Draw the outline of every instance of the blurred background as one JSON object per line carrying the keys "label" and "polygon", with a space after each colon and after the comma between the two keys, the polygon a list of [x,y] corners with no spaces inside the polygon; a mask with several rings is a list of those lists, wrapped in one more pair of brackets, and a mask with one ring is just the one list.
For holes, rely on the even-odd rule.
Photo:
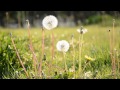
{"label": "blurred background", "polygon": [[25,28],[26,26],[26,19],[29,19],[31,26],[32,27],[40,27],[42,26],[42,22],[43,18],[47,15],[54,15],[58,18],[59,24],[58,26],[65,27],[72,27],[76,26],[83,25],[98,24],[102,26],[108,26],[112,25],[112,20],[115,19],[116,19],[116,25],[120,25],[119,20],[120,20],[119,16],[120,18],[120,11],[0,11],[0,27],[9,28]]}

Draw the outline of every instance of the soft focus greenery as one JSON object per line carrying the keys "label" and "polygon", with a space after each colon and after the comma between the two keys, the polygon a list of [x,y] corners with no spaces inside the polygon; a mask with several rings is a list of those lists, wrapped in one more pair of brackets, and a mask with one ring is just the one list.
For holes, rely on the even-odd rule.
{"label": "soft focus greenery", "polygon": [[[84,67],[84,69],[79,78],[84,78],[84,73],[91,71],[92,73],[92,78],[104,79],[108,79],[113,78],[111,74],[112,72],[110,54],[108,30],[111,29],[112,31],[112,26],[107,27],[103,27],[100,25],[92,25],[88,26],[83,27],[88,29],[88,32],[84,34],[83,40],[82,55],[82,70]],[[0,28],[0,78],[16,78],[21,79],[26,78],[25,74],[22,67],[18,60],[18,58],[12,44],[9,33],[12,32],[13,38],[15,42],[15,44],[19,52],[21,58],[27,70],[27,71],[31,77],[29,78],[38,78],[36,77],[35,76],[34,68],[32,64],[33,57],[32,59],[32,54],[29,49],[28,45],[29,45],[28,37],[28,33],[27,29],[6,29]],[[49,30],[45,30],[45,48],[46,60],[43,60],[42,68],[44,73],[42,78],[51,78],[55,79],[62,78],[73,78],[73,72],[68,71],[68,74],[65,73],[63,69],[64,69],[64,65],[63,56],[61,52],[57,51],[56,46],[57,42],[60,40],[67,40],[70,44],[71,46],[71,36],[74,35],[75,56],[75,63],[76,75],[78,75],[78,40],[80,34],[76,31],[79,27],[75,27],[71,28],[67,27],[65,28],[59,27],[55,29],[50,31]],[[38,59],[38,61],[40,61],[42,48],[41,44],[42,42],[42,33],[41,28],[30,28],[31,31],[33,46],[35,50],[35,53]],[[120,61],[120,37],[119,39],[120,33],[120,27],[116,26],[118,27],[115,27],[115,47],[114,47],[117,51],[118,53],[116,57],[118,61],[119,59]],[[65,58],[67,62],[68,69],[72,69],[73,55],[73,50],[72,45],[67,53],[66,51],[66,56]],[[53,31],[55,38],[54,42],[55,50],[55,55],[54,60],[51,60],[51,35]],[[86,66],[86,61],[85,55],[95,59],[95,61],[90,61]],[[119,75],[118,66],[116,70],[117,72],[117,78],[120,78]],[[51,67],[47,66],[51,63]]]}
{"label": "soft focus greenery", "polygon": [[119,20],[120,22],[120,18],[118,17],[114,17],[108,14],[102,14],[104,15],[98,14],[97,15],[93,15],[88,17],[84,22],[84,24],[88,25],[89,24],[98,24],[105,27],[108,26],[112,26],[111,20],[114,19],[116,20],[116,22],[115,26],[119,26],[120,24]]}

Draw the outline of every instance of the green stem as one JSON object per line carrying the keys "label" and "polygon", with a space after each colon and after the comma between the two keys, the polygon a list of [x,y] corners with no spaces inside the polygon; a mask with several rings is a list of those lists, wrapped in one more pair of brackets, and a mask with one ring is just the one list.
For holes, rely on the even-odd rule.
{"label": "green stem", "polygon": [[56,61],[56,72],[57,70],[57,59]]}
{"label": "green stem", "polygon": [[116,65],[115,54],[114,49],[115,41],[114,34],[114,30],[115,20],[113,18],[113,24],[112,37],[112,48],[113,60],[113,73],[115,79],[116,77]]}
{"label": "green stem", "polygon": [[33,48],[31,35],[30,28],[30,24],[28,19],[27,22],[28,32],[29,38],[30,50],[32,52],[33,56],[33,64],[35,73],[37,76],[37,67],[36,69],[37,63],[37,57],[36,56]]}
{"label": "green stem", "polygon": [[74,74],[74,78],[76,78],[75,69],[75,51],[73,42],[73,38],[72,37],[72,41],[73,53],[73,66]]}
{"label": "green stem", "polygon": [[52,55],[52,61],[54,58],[54,33],[52,31],[52,53],[51,51]]}
{"label": "green stem", "polygon": [[[82,68],[81,68],[81,56],[82,56],[82,52],[81,52],[82,51],[82,41],[83,41],[83,34],[81,34],[81,38],[80,38],[80,36],[79,36],[79,73],[81,75]],[[81,41],[81,43],[80,42]],[[81,39],[81,40],[80,40]]]}
{"label": "green stem", "polygon": [[65,57],[65,52],[63,52],[63,59],[65,62],[64,61],[65,66],[65,70],[67,73],[67,65]]}
{"label": "green stem", "polygon": [[44,43],[44,33],[45,33],[42,27],[42,51],[41,55],[42,53],[41,57],[38,69],[38,77],[40,75],[41,78],[42,76],[42,62],[44,54],[44,46],[45,48]]}
{"label": "green stem", "polygon": [[75,49],[74,51],[73,55],[74,53],[73,58],[73,65],[74,75],[74,79],[76,77],[75,70]]}
{"label": "green stem", "polygon": [[119,72],[119,61],[118,56],[118,52],[116,52],[116,59],[118,66],[118,74]]}

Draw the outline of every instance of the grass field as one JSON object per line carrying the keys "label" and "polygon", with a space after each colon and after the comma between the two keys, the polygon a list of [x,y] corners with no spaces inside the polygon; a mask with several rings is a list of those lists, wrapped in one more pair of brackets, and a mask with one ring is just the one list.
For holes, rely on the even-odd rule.
{"label": "grass field", "polygon": [[[6,29],[0,28],[0,77],[3,78],[23,78],[21,79],[27,78],[43,78],[47,79],[50,78],[54,79],[69,78],[69,79],[76,78],[87,79],[85,78],[92,79],[103,79],[120,78],[119,73],[120,47],[120,27],[115,27],[114,32],[114,39],[115,37],[114,43],[114,47],[113,47],[115,55],[115,62],[116,68],[115,66],[116,71],[115,75],[112,75],[112,68],[110,56],[110,44],[109,39],[110,41],[109,34],[111,32],[108,32],[109,28],[111,30],[113,29],[112,25],[111,27],[103,27],[96,25],[91,25],[89,26],[84,26],[84,28],[88,29],[88,32],[84,34],[83,39],[80,43],[82,42],[81,57],[81,70],[80,74],[78,71],[79,67],[79,37],[80,35],[77,31],[78,27],[60,27],[56,28],[53,30],[45,30],[45,46],[44,51],[45,53],[44,58],[47,58],[42,60],[42,72],[43,72],[41,77],[40,76],[36,74],[35,68],[33,64],[33,55],[29,48],[29,44],[28,31],[27,29]],[[30,28],[31,32],[31,38],[34,50],[37,57],[38,63],[40,63],[42,55],[42,30],[39,28]],[[62,52],[60,52],[56,49],[56,45],[59,40],[65,40],[69,42],[70,43],[70,47],[68,51],[67,53],[66,51],[65,57],[64,57]],[[22,67],[16,54],[16,52],[13,46],[10,35],[10,31],[12,33],[12,37],[19,53],[21,59],[24,65],[29,76],[30,77],[26,77],[26,75]],[[52,41],[51,37],[53,31],[54,35],[54,52],[55,56],[54,57],[52,61],[52,55],[51,50],[52,46],[51,45]],[[64,70],[64,62],[66,59],[67,67],[68,71],[66,73]],[[85,57],[85,55],[95,59],[94,61],[88,61]],[[75,62],[75,71],[74,73],[73,66],[73,62]],[[72,43],[72,34],[73,35],[73,45]],[[74,45],[74,50],[71,46]]]}

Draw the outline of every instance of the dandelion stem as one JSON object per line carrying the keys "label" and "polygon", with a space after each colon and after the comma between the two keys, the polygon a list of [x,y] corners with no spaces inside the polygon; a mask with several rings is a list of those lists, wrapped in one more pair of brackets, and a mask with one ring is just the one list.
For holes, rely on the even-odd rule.
{"label": "dandelion stem", "polygon": [[24,71],[27,77],[29,77],[29,76],[26,70],[22,61],[20,57],[17,49],[16,48],[15,43],[14,45],[14,41],[11,35],[11,40],[15,50],[18,57],[18,59],[23,68]]}
{"label": "dandelion stem", "polygon": [[[79,38],[79,54],[78,52],[79,56],[79,73],[80,73],[81,68],[81,64],[80,59],[81,61],[80,56],[80,49],[81,51],[80,46],[80,35]],[[79,74],[78,74],[78,75],[79,75]]]}
{"label": "dandelion stem", "polygon": [[113,19],[113,24],[112,37],[112,48],[113,60],[113,74],[115,79],[116,77],[116,64],[115,57],[114,46],[114,42],[115,44],[114,39],[114,29],[115,19]]}
{"label": "dandelion stem", "polygon": [[35,59],[35,54],[33,50],[29,44],[30,51],[31,49],[33,56],[33,63],[35,70],[36,75],[37,73],[37,71]]}
{"label": "dandelion stem", "polygon": [[111,40],[111,34],[109,29],[109,38],[110,50],[110,55],[112,63],[111,66],[112,64],[112,74],[113,72],[113,59],[112,54],[113,56],[112,51],[112,40],[111,42],[112,38]]}
{"label": "dandelion stem", "polygon": [[[79,36],[79,73],[81,75],[81,70],[82,70],[82,67],[81,67],[81,56],[82,56],[81,54],[83,53],[81,51],[82,51],[83,34],[81,34],[81,38],[80,38],[80,36]],[[81,44],[80,41],[81,41]],[[80,40],[81,39],[81,40]]]}
{"label": "dandelion stem", "polygon": [[67,65],[65,57],[65,52],[63,52],[63,57],[65,68],[66,73],[67,71]]}
{"label": "dandelion stem", "polygon": [[116,53],[116,58],[117,56],[116,60],[118,64],[117,63],[118,67],[118,74],[119,72],[119,63],[118,54],[118,50]]}
{"label": "dandelion stem", "polygon": [[[57,69],[57,59],[56,61],[56,69]],[[56,70],[56,71],[57,71],[57,70]]]}
{"label": "dandelion stem", "polygon": [[75,54],[74,43],[74,39],[72,35],[72,42],[73,54],[73,65],[74,75],[74,79],[76,77],[75,72]]}
{"label": "dandelion stem", "polygon": [[42,27],[42,56],[40,62],[40,67],[38,69],[38,73],[40,76],[41,78],[42,72],[42,61],[44,53],[44,29]]}
{"label": "dandelion stem", "polygon": [[34,52],[34,51],[31,38],[30,27],[29,20],[25,20],[27,21],[28,32],[29,36],[29,41],[30,45],[29,46],[31,51],[33,55],[33,63],[35,71],[36,75],[37,73],[37,67],[36,69],[37,62],[37,58]]}
{"label": "dandelion stem", "polygon": [[9,17],[9,13],[7,11],[6,14],[6,19],[7,29],[8,27]]}
{"label": "dandelion stem", "polygon": [[54,53],[54,33],[52,31],[52,59],[53,61]]}

